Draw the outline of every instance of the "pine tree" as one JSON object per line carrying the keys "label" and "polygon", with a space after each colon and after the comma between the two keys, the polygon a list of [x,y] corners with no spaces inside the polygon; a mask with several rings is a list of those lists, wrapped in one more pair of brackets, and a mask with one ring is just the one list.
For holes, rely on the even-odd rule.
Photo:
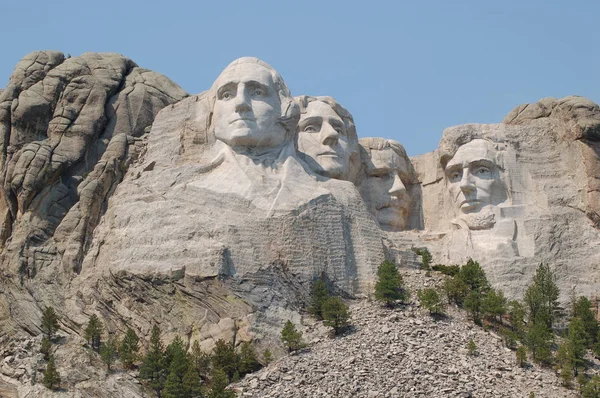
{"label": "pine tree", "polygon": [[446,279],[444,282],[443,288],[450,303],[453,303],[462,308],[464,300],[469,292],[469,286],[457,275],[453,277]]}
{"label": "pine tree", "polygon": [[167,377],[165,381],[163,392],[164,396],[168,398],[178,398],[183,396],[183,379],[190,365],[184,344],[181,338],[177,335],[171,343],[167,347],[165,351],[165,367],[167,371]]}
{"label": "pine tree", "polygon": [[203,398],[203,394],[202,381],[200,376],[193,366],[190,366],[185,374],[183,378],[183,397]]}
{"label": "pine tree", "polygon": [[349,324],[350,315],[349,308],[342,300],[341,297],[329,297],[323,304],[323,312],[324,324],[333,328],[334,332],[336,335],[342,332]]}
{"label": "pine tree", "polygon": [[580,318],[584,326],[587,336],[586,340],[588,348],[592,348],[596,341],[598,334],[600,330],[598,323],[595,318],[594,312],[592,310],[592,305],[590,301],[585,297],[581,295],[573,304],[573,310],[572,317]]}
{"label": "pine tree", "polygon": [[44,336],[41,343],[40,351],[44,356],[44,360],[49,360],[51,353],[52,346],[51,342],[48,338]]}
{"label": "pine tree", "polygon": [[213,368],[222,370],[227,376],[229,381],[231,381],[234,375],[239,370],[239,363],[240,359],[238,355],[235,351],[235,347],[233,342],[226,342],[220,338],[215,344],[213,351],[212,362]]}
{"label": "pine tree", "polygon": [[157,325],[153,325],[151,334],[149,350],[144,359],[140,368],[140,378],[147,381],[150,388],[159,396],[164,386],[165,376],[166,371],[164,363],[164,347],[160,335],[160,330]]}
{"label": "pine tree", "polygon": [[525,309],[521,303],[515,300],[513,300],[508,303],[508,311],[510,324],[514,332],[519,339],[523,340],[525,333]]}
{"label": "pine tree", "polygon": [[119,349],[119,353],[120,359],[124,367],[129,369],[133,369],[134,363],[138,359],[139,345],[139,339],[137,335],[134,330],[128,327],[124,337],[121,342]]}
{"label": "pine tree", "polygon": [[197,340],[195,340],[192,347],[190,358],[191,365],[203,380],[208,380],[209,371],[211,362],[211,358],[210,355],[202,351],[199,344]]}
{"label": "pine tree", "polygon": [[585,362],[584,358],[586,351],[586,343],[588,338],[583,321],[577,317],[573,317],[570,321],[568,329],[568,343],[572,352],[573,364],[573,368],[577,373],[577,369],[585,366]]}
{"label": "pine tree", "polygon": [[529,350],[532,354],[532,359],[539,363],[546,364],[550,362],[552,357],[551,348],[553,341],[553,334],[544,321],[540,321],[534,321],[529,324],[526,336],[526,344]]}
{"label": "pine tree", "polygon": [[314,283],[311,292],[311,303],[308,310],[311,314],[320,319],[324,318],[323,317],[322,312],[322,306],[329,296],[329,292],[325,283],[322,279],[317,279]]}
{"label": "pine tree", "polygon": [[524,299],[528,312],[529,319],[535,321],[541,321],[545,323],[548,328],[552,328],[558,309],[558,304],[559,290],[555,282],[555,274],[550,269],[548,265],[540,264],[536,270],[532,283],[526,291]]}
{"label": "pine tree", "polygon": [[477,354],[477,347],[475,343],[472,339],[470,339],[467,345],[467,348],[469,355],[473,356]]}
{"label": "pine tree", "polygon": [[506,312],[506,305],[507,301],[502,291],[495,289],[490,289],[483,299],[482,304],[482,312],[484,316],[490,320],[493,320],[497,325],[501,323],[501,318]]}
{"label": "pine tree", "polygon": [[250,342],[243,342],[240,349],[240,353],[239,372],[242,377],[246,374],[254,372],[261,368],[260,362],[258,361],[258,357],[255,349]]}
{"label": "pine tree", "polygon": [[281,332],[281,340],[288,350],[290,352],[300,349],[303,345],[301,341],[302,339],[302,332],[298,331],[293,323],[289,320],[287,320]]}
{"label": "pine tree", "polygon": [[486,294],[489,290],[490,286],[484,271],[481,267],[479,263],[469,258],[466,265],[462,266],[459,271],[458,276],[468,287],[469,291],[476,291],[482,294]]}
{"label": "pine tree", "polygon": [[581,398],[600,398],[600,376],[594,375],[592,379],[583,386],[581,390]]}
{"label": "pine tree", "polygon": [[55,359],[52,354],[49,358],[47,366],[43,374],[43,383],[45,387],[51,390],[57,390],[60,386],[61,380],[60,375],[55,365]]}
{"label": "pine tree", "polygon": [[102,360],[107,367],[108,372],[111,372],[111,367],[115,362],[118,356],[118,344],[114,337],[110,336],[108,340],[101,346],[100,351],[100,355]]}
{"label": "pine tree", "polygon": [[273,356],[270,350],[268,348],[264,350],[262,355],[264,364],[267,365],[273,360]]}
{"label": "pine tree", "polygon": [[228,384],[228,379],[226,374],[220,368],[215,368],[212,374],[211,389],[210,393],[208,394],[208,398],[235,398],[236,396],[234,392],[226,388]]}
{"label": "pine tree", "polygon": [[523,367],[525,363],[527,357],[526,355],[526,351],[524,346],[521,345],[517,348],[516,353],[516,362],[519,367]]}
{"label": "pine tree", "polygon": [[55,312],[52,306],[47,306],[43,312],[42,316],[41,329],[45,333],[50,339],[58,329],[58,317]]}
{"label": "pine tree", "polygon": [[422,306],[429,310],[430,314],[444,314],[444,304],[437,290],[433,288],[426,288],[422,290],[419,290],[418,295],[419,300]]}
{"label": "pine tree", "polygon": [[92,348],[93,349],[98,352],[100,348],[101,344],[101,340],[102,330],[103,326],[102,323],[96,314],[92,314],[89,319],[86,327],[84,331],[84,335],[86,339]]}
{"label": "pine tree", "polygon": [[386,260],[379,267],[377,273],[378,279],[375,288],[375,298],[380,301],[384,302],[386,306],[391,308],[396,300],[407,300],[407,294],[403,287],[403,280],[395,264]]}
{"label": "pine tree", "polygon": [[470,312],[472,318],[475,323],[480,324],[481,320],[481,315],[483,298],[481,292],[476,290],[471,290],[467,295],[463,303],[464,308]]}

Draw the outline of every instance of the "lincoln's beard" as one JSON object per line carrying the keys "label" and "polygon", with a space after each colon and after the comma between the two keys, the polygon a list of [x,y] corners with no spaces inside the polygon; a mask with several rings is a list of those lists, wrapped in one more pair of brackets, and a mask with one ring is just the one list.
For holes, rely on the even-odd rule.
{"label": "lincoln's beard", "polygon": [[489,229],[493,228],[496,222],[495,215],[490,208],[491,207],[487,207],[478,212],[474,213],[461,214],[454,219],[452,223],[460,227],[466,226],[469,230],[482,230]]}

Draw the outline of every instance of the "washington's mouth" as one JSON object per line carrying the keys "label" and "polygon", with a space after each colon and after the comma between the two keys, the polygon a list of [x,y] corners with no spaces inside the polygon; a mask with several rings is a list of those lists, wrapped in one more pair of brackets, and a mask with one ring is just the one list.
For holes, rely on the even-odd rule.
{"label": "washington's mouth", "polygon": [[338,154],[336,152],[328,151],[327,152],[323,152],[318,154],[317,156],[323,156],[334,157],[338,157]]}
{"label": "washington's mouth", "polygon": [[248,118],[238,117],[231,121],[230,124],[233,124],[240,121],[248,122],[252,122],[256,121],[252,118]]}

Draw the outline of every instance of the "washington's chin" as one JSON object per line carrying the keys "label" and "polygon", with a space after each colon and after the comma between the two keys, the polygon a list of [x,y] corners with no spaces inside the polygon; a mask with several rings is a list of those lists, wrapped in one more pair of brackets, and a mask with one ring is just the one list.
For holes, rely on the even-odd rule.
{"label": "washington's chin", "polygon": [[277,132],[277,134],[268,133],[267,134],[254,128],[246,127],[237,127],[239,128],[230,129],[223,133],[215,133],[215,137],[219,140],[231,146],[262,147],[274,147],[280,145],[285,139],[285,132]]}

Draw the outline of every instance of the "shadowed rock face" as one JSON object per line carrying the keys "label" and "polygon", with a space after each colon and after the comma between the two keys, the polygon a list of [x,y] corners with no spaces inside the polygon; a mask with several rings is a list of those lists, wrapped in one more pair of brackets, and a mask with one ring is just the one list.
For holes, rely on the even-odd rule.
{"label": "shadowed rock face", "polygon": [[187,94],[177,85],[162,75],[139,67],[131,60],[118,54],[104,53],[86,53],[79,57],[67,58],[60,52],[42,51],[27,55],[18,63],[6,89],[0,93],[0,146],[2,158],[0,165],[0,181],[2,188],[0,207],[2,222],[0,229],[0,247],[5,247],[5,264],[10,269],[18,268],[23,275],[34,275],[43,262],[33,260],[39,247],[47,243],[51,236],[56,242],[42,250],[46,253],[65,253],[65,263],[77,270],[86,240],[94,229],[111,191],[120,180],[128,163],[137,156],[138,149],[136,144],[147,131],[159,110],[184,98]]}

